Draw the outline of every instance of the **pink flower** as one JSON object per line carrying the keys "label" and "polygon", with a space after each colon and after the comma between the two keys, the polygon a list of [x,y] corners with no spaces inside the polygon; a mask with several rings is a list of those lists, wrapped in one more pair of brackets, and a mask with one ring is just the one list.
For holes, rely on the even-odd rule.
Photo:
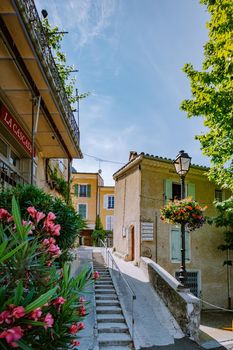
{"label": "pink flower", "polygon": [[6,342],[12,346],[13,347],[17,347],[17,344],[14,342],[20,339],[23,335],[23,331],[21,327],[19,326],[15,327],[14,327],[2,332],[0,335],[0,339],[5,338]]}
{"label": "pink flower", "polygon": [[44,239],[42,242],[43,245],[49,245],[49,240],[48,239]]}
{"label": "pink flower", "polygon": [[100,273],[97,271],[96,270],[93,274],[93,279],[95,280],[99,278],[100,277]]}
{"label": "pink flower", "polygon": [[81,330],[85,328],[85,326],[83,322],[81,322],[77,324],[78,330]]}
{"label": "pink flower", "polygon": [[56,224],[55,226],[54,224],[53,231],[50,233],[54,236],[59,236],[60,235],[60,231],[61,227],[59,224]]}
{"label": "pink flower", "polygon": [[58,245],[51,244],[48,249],[49,252],[53,255],[55,256],[53,257],[58,256],[61,254],[61,251]]}
{"label": "pink flower", "polygon": [[77,333],[78,329],[78,328],[77,324],[72,324],[70,328],[69,327],[69,332],[74,335],[75,334]]}
{"label": "pink flower", "polygon": [[50,267],[52,266],[52,261],[50,259],[47,263],[47,266]]}
{"label": "pink flower", "polygon": [[25,311],[24,307],[20,306],[16,307],[15,307],[12,312],[12,316],[16,318],[17,319],[23,317],[25,315]]}
{"label": "pink flower", "polygon": [[37,210],[36,216],[35,220],[36,218],[36,223],[40,223],[38,222],[41,221],[45,216],[46,215],[42,212],[38,212]]}
{"label": "pink flower", "polygon": [[52,315],[49,313],[47,313],[43,320],[43,321],[45,324],[44,328],[46,329],[48,328],[52,328],[53,324],[54,324],[54,320]]}
{"label": "pink flower", "polygon": [[86,299],[82,296],[80,296],[79,301],[81,303],[87,302],[86,301]]}
{"label": "pink flower", "polygon": [[3,208],[0,208],[0,219],[6,220],[7,219],[11,217],[11,216],[8,211]]}
{"label": "pink flower", "polygon": [[53,212],[49,212],[46,219],[48,221],[54,221],[56,218],[55,214]]}
{"label": "pink flower", "polygon": [[79,311],[79,315],[81,316],[85,316],[86,314],[86,308],[84,306],[80,306]]}
{"label": "pink flower", "polygon": [[80,342],[77,340],[72,340],[72,345],[75,346],[80,346]]}
{"label": "pink flower", "polygon": [[4,323],[8,324],[12,323],[11,312],[6,310],[0,313],[0,324]]}
{"label": "pink flower", "polygon": [[36,216],[37,210],[33,207],[28,207],[27,210],[30,216],[34,219],[36,218]]}
{"label": "pink flower", "polygon": [[36,321],[41,317],[42,313],[40,306],[39,308],[37,308],[31,312],[29,317],[34,320]]}
{"label": "pink flower", "polygon": [[65,299],[62,297],[58,297],[53,303],[53,305],[61,305],[65,303],[66,299]]}

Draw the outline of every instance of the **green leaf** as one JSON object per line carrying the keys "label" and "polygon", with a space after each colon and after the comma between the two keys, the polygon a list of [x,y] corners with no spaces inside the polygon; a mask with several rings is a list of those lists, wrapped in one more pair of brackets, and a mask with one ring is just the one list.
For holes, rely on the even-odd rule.
{"label": "green leaf", "polygon": [[8,243],[8,242],[6,239],[0,246],[0,257],[1,257]]}
{"label": "green leaf", "polygon": [[18,340],[17,343],[19,345],[20,349],[26,350],[30,350],[33,348],[31,346],[27,345],[27,343],[21,339],[22,340]]}
{"label": "green leaf", "polygon": [[0,258],[0,263],[1,263],[13,256],[16,252],[23,248],[27,242],[22,242],[21,244],[17,246],[12,250],[7,253],[7,254]]}
{"label": "green leaf", "polygon": [[14,196],[12,198],[12,212],[15,224],[16,224],[17,230],[20,234],[22,237],[23,235],[23,231],[24,233],[21,217],[19,207],[17,202]]}
{"label": "green leaf", "polygon": [[54,295],[57,289],[57,287],[54,288],[43,294],[38,298],[34,301],[25,307],[25,312],[28,313],[40,307],[46,303],[47,303],[50,298]]}
{"label": "green leaf", "polygon": [[21,300],[23,293],[23,282],[24,281],[20,280],[16,289],[15,290],[14,303],[17,307],[18,306]]}

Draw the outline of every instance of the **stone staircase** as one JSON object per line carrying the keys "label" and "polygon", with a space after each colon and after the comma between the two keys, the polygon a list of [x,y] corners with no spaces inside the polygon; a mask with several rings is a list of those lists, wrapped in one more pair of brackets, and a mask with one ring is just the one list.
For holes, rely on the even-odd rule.
{"label": "stone staircase", "polygon": [[113,284],[111,276],[102,256],[101,253],[93,253],[93,265],[94,271],[98,271],[100,274],[100,278],[95,283],[96,316],[97,317],[98,337],[99,350],[127,350],[134,349],[133,344],[125,319],[123,315],[121,306]]}

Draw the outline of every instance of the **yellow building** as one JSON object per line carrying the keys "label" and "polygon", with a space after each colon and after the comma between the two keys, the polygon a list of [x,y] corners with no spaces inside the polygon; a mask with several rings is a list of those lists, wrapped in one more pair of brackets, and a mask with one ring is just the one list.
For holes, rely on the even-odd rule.
{"label": "yellow building", "polygon": [[115,200],[114,191],[114,187],[108,186],[104,186],[104,181],[99,173],[85,173],[77,172],[73,168],[72,175],[72,187],[71,196],[73,205],[82,218],[86,220],[87,228],[83,230],[82,235],[84,238],[84,244],[88,245],[92,244],[91,234],[95,227],[96,217],[99,216],[104,230],[113,231],[114,217],[114,206]]}
{"label": "yellow building", "polygon": [[9,186],[14,186],[18,183],[31,183],[42,187],[47,191],[56,191],[51,181],[51,173],[56,168],[57,174],[68,179],[71,173],[71,159],[83,157],[79,146],[79,129],[72,111],[60,78],[45,34],[33,0],[24,1],[20,0],[1,0],[0,5],[0,27],[1,31],[0,40],[0,178],[2,187]]}
{"label": "yellow building", "polygon": [[[180,227],[163,223],[160,219],[160,208],[169,200],[180,196],[181,187],[179,177],[176,173],[171,160],[142,153],[131,152],[129,162],[114,174],[116,203],[114,212],[115,222],[113,241],[113,245],[117,252],[126,260],[133,260],[139,264],[141,256],[148,256],[164,268],[172,275],[177,277],[180,265],[181,251]],[[188,278],[188,284],[194,294],[211,303],[227,307],[227,269],[222,265],[226,258],[225,253],[217,248],[223,242],[224,236],[221,230],[206,224],[202,228],[186,235],[186,267]],[[227,195],[204,175],[207,168],[198,166],[192,165],[186,177],[186,195],[191,196],[203,206],[208,205],[206,215],[215,216],[215,210],[213,204],[213,200],[222,200]]]}

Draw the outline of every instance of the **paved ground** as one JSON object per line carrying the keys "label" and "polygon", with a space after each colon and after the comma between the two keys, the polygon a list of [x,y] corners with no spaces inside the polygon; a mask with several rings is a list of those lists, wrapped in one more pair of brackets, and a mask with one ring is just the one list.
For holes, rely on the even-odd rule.
{"label": "paved ground", "polygon": [[[225,326],[230,327],[233,317],[233,313],[209,312],[203,312],[201,320],[200,334],[201,346],[183,337],[183,334],[176,322],[148,282],[142,270],[129,262],[125,262],[121,259],[114,257],[124,276],[134,291],[136,291],[137,297],[134,308],[135,327],[134,328],[134,341],[137,350],[197,350],[201,349],[224,350],[233,350],[233,332],[225,331],[221,329]],[[89,310],[89,314],[85,319],[86,328],[79,335],[79,339],[81,343],[79,350],[98,350],[96,343],[96,333],[95,304],[92,286],[86,294],[86,299],[90,301]],[[126,310],[125,315],[129,328],[132,326],[132,299],[126,287],[119,280],[118,273],[113,269],[111,269],[116,288],[123,307]],[[85,264],[92,266],[92,253],[93,249],[99,252],[98,248],[86,247],[82,247],[77,250],[78,256],[72,267],[73,273],[76,275]]]}

